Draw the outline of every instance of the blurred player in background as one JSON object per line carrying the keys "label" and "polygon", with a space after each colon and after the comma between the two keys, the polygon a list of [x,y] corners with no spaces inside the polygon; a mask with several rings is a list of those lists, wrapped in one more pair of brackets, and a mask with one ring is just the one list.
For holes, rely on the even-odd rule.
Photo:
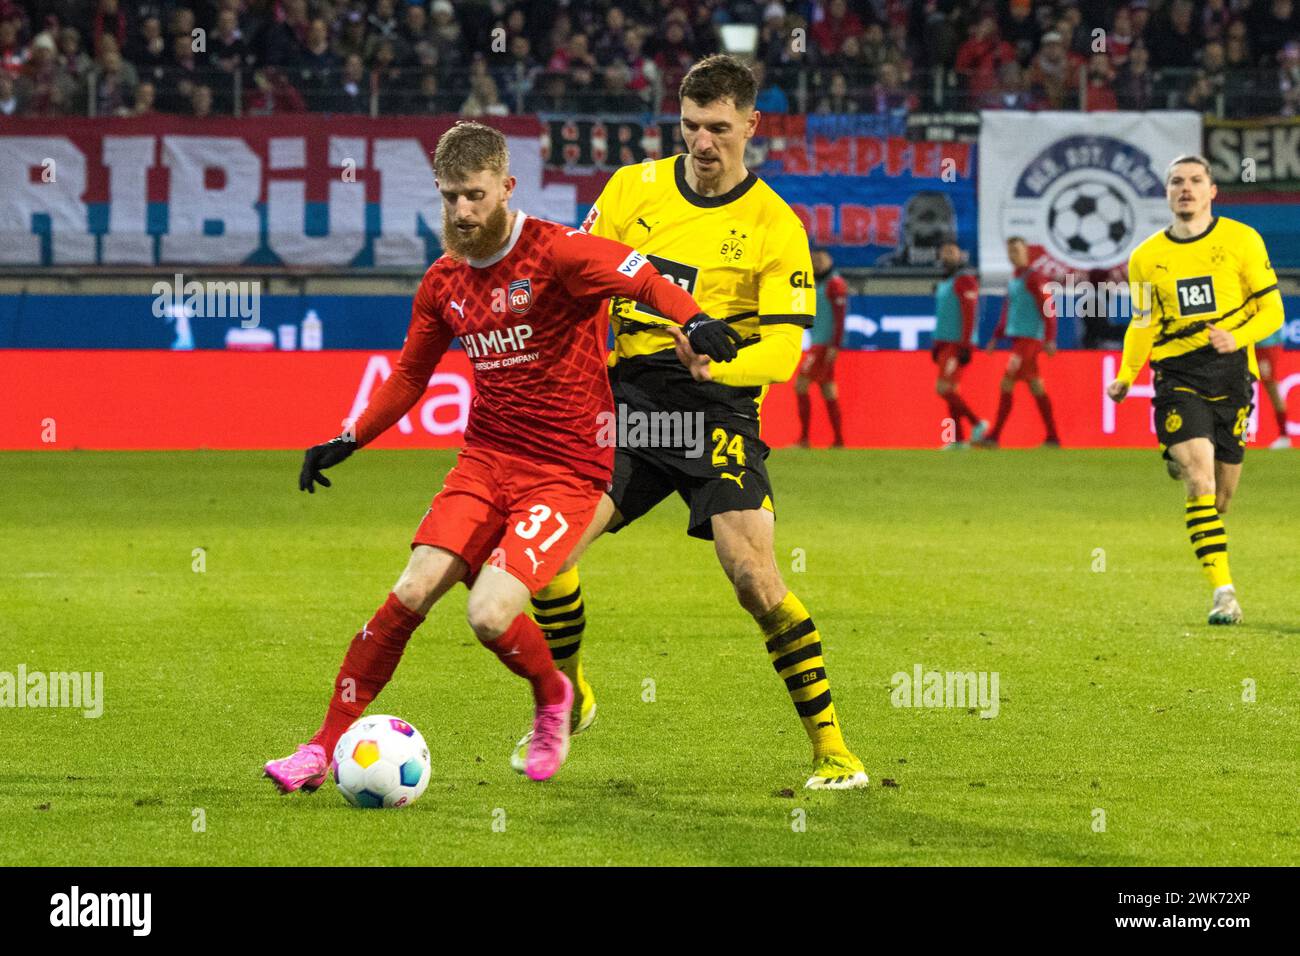
{"label": "blurred player in background", "polygon": [[1268,398],[1276,419],[1279,435],[1270,445],[1271,449],[1286,449],[1292,447],[1287,428],[1287,413],[1286,402],[1280,391],[1277,376],[1279,366],[1284,350],[1284,338],[1282,329],[1255,344],[1256,354],[1261,386]]}
{"label": "blurred player in background", "polygon": [[1022,237],[1014,236],[1007,240],[1007,254],[1014,268],[999,323],[988,342],[988,352],[993,350],[999,338],[1005,334],[1012,342],[1012,349],[1000,387],[999,407],[992,432],[979,443],[981,447],[996,448],[1012,408],[1015,383],[1026,382],[1033,396],[1046,430],[1045,447],[1059,447],[1060,443],[1050,399],[1047,394],[1038,364],[1040,353],[1055,355],[1056,313],[1053,297],[1043,276],[1031,269],[1028,245]]}
{"label": "blurred player in background", "polygon": [[1264,242],[1252,227],[1211,213],[1217,191],[1208,162],[1203,157],[1186,155],[1173,160],[1166,173],[1167,198],[1174,217],[1171,226],[1143,241],[1131,254],[1129,264],[1132,316],[1125,338],[1121,370],[1106,391],[1115,402],[1122,402],[1149,357],[1153,368],[1155,422],[1160,446],[1173,476],[1182,478],[1186,487],[1186,525],[1191,545],[1214,592],[1209,624],[1233,624],[1243,620],[1229,566],[1226,531],[1222,519],[1239,482],[1253,401],[1252,380],[1260,376],[1253,345],[1280,329],[1284,318],[1282,299]]}
{"label": "blurred player in background", "polygon": [[336,742],[389,681],[413,632],[440,598],[462,579],[470,588],[466,617],[476,636],[509,670],[531,682],[535,705],[534,742],[525,771],[534,781],[551,777],[566,759],[574,691],[570,680],[556,668],[538,625],[523,612],[531,596],[551,580],[590,522],[612,473],[613,451],[597,442],[601,413],[610,414],[612,401],[605,365],[604,299],[615,294],[651,304],[684,330],[694,347],[724,360],[735,356],[738,336],[722,322],[703,316],[688,292],[662,279],[643,255],[625,246],[507,208],[517,181],[509,173],[506,141],[500,132],[476,123],[459,123],[441,137],[434,155],[435,178],[443,201],[443,242],[448,251],[427,270],[414,299],[411,321],[399,361],[349,433],[307,450],[299,481],[301,491],[331,484],[322,473],[379,436],[421,400],[437,363],[457,335],[473,365],[474,397],[462,451],[416,531],[407,565],[384,604],[354,638],[342,663],[322,726],[294,755],[266,763],[264,771],[283,793],[322,785]]}
{"label": "blurred player in background", "polygon": [[964,448],[965,422],[972,425],[971,439],[978,441],[988,432],[988,422],[978,417],[957,390],[963,369],[970,362],[978,325],[979,283],[975,271],[963,268],[966,257],[955,240],[947,239],[939,247],[939,264],[946,276],[935,287],[935,308],[936,322],[931,355],[938,368],[936,391],[947,404],[954,435],[945,448]]}
{"label": "blurred player in background", "polygon": [[812,253],[816,311],[812,327],[809,331],[810,345],[803,355],[795,382],[798,410],[801,424],[800,445],[808,448],[811,417],[810,383],[818,383],[834,434],[832,448],[844,447],[842,421],[837,385],[834,379],[834,366],[842,342],[847,306],[848,290],[846,282],[833,268],[833,259],[826,249],[818,249]]}
{"label": "blurred player in background", "polygon": [[[610,491],[564,571],[533,599],[533,608],[558,664],[579,688],[572,719],[575,730],[591,725],[596,701],[579,662],[586,617],[575,562],[590,541],[605,531],[619,531],[676,493],[689,507],[688,535],[711,541],[740,604],[759,626],[772,665],[788,694],[813,748],[813,772],[804,785],[811,789],[851,789],[868,785],[862,763],[848,750],[831,696],[819,632],[805,606],[784,584],[774,556],[774,501],[765,463],[768,449],[759,434],[759,408],[770,384],[791,379],[800,359],[803,329],[812,324],[814,306],[808,237],[795,213],[769,186],[744,167],[744,151],[758,124],[755,77],[740,60],[720,54],[695,63],[680,85],[681,129],[688,153],[620,168],[610,178],[583,224],[593,234],[635,244],[665,276],[673,278],[745,338],[736,360],[720,366],[695,353],[661,315],[621,296],[611,304],[616,346],[610,373],[616,403],[644,415],[674,413],[701,419],[707,442],[701,453],[688,447],[618,447]],[[709,654],[713,619],[702,619],[695,654]],[[525,766],[531,738],[527,734],[516,747],[511,766]],[[638,578],[660,569],[625,568],[628,588],[645,587]],[[717,733],[735,731],[724,719]]]}

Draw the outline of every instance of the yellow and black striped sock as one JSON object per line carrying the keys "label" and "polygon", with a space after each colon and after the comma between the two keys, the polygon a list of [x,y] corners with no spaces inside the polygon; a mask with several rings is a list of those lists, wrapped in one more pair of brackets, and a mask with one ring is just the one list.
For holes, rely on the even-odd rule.
{"label": "yellow and black striped sock", "polygon": [[784,680],[802,724],[812,743],[815,759],[829,753],[842,753],[847,751],[836,717],[824,664],[819,634],[807,610],[793,592],[788,592],[781,603],[757,620],[766,640],[766,648],[777,674]]}
{"label": "yellow and black striped sock", "polygon": [[581,675],[580,650],[585,624],[585,608],[582,600],[578,569],[575,567],[559,574],[532,598],[533,618],[542,630],[556,665],[577,687]]}
{"label": "yellow and black striped sock", "polygon": [[1227,536],[1225,527],[1215,505],[1215,494],[1189,496],[1186,501],[1186,524],[1192,546],[1206,576],[1214,588],[1232,584],[1227,551]]}

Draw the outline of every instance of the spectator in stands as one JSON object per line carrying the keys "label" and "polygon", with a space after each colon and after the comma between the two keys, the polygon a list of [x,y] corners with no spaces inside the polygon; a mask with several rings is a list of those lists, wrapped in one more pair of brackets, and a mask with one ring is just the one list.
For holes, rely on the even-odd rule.
{"label": "spectator in stands", "polygon": [[872,22],[866,26],[863,36],[860,41],[854,40],[860,45],[857,60],[865,74],[874,78],[882,64],[887,61],[897,61],[902,55],[887,42],[883,28],[879,22]]}
{"label": "spectator in stands", "polygon": [[363,11],[354,9],[347,12],[344,17],[342,31],[336,45],[336,53],[343,58],[353,54],[366,59],[368,51],[367,23]]}
{"label": "spectator in stands", "polygon": [[1179,90],[1177,98],[1178,107],[1203,113],[1210,113],[1215,111],[1215,97],[1206,76],[1202,73],[1198,73],[1189,85],[1185,85]]}
{"label": "spectator in stands", "polygon": [[251,57],[248,46],[240,29],[235,11],[231,9],[222,9],[217,15],[216,27],[208,41],[209,62],[219,75],[212,78],[216,84],[214,109],[223,113],[233,112],[234,98],[235,74],[244,75],[245,67],[251,64]]}
{"label": "spectator in stands", "polygon": [[1121,109],[1128,110],[1147,110],[1155,107],[1155,92],[1154,79],[1149,67],[1149,54],[1144,44],[1136,44],[1130,49],[1128,58],[1118,72],[1115,81],[1116,98]]}
{"label": "spectator in stands", "polygon": [[133,105],[123,115],[135,117],[153,115],[155,111],[156,88],[153,82],[143,79],[136,87]]}
{"label": "spectator in stands", "polygon": [[[310,23],[308,12],[307,0],[282,0],[282,19],[268,26],[261,39],[263,62],[268,65],[287,68],[295,65],[305,44]],[[423,16],[423,8],[411,7],[419,10]]]}
{"label": "spectator in stands", "polygon": [[0,10],[0,69],[9,74],[11,78],[17,78],[26,60],[27,52],[19,37],[23,16],[21,9],[17,7],[11,7],[6,10]]}
{"label": "spectator in stands", "polygon": [[93,62],[81,47],[81,37],[77,28],[68,26],[60,30],[58,37],[59,61],[59,69],[77,88],[79,93],[84,90],[86,79],[93,67]]}
{"label": "spectator in stands", "polygon": [[755,104],[755,109],[764,114],[785,114],[790,111],[788,98],[784,90],[773,80],[767,76],[766,66],[762,60],[753,63],[752,70],[756,80],[758,92]]}
{"label": "spectator in stands", "polygon": [[285,113],[301,113],[307,110],[306,104],[301,94],[296,90],[283,71],[276,67],[268,65],[254,72],[253,77],[254,90],[248,99],[245,112],[251,115],[273,115]]}
{"label": "spectator in stands", "polygon": [[399,22],[394,13],[395,7],[395,0],[376,0],[375,9],[368,14],[367,21],[368,31],[372,39],[381,38],[392,40],[400,40],[400,31]]}
{"label": "spectator in stands", "polygon": [[138,81],[136,73],[132,65],[121,58],[115,35],[104,31],[99,37],[95,68],[91,71],[94,92],[95,116],[113,116],[122,108],[134,101],[134,91]]}
{"label": "spectator in stands", "polygon": [[330,45],[328,25],[324,19],[318,17],[310,22],[305,46],[299,51],[296,63],[297,80],[306,95],[309,107],[314,110],[329,109],[324,104],[336,82],[340,67],[340,62]]}
{"label": "spectator in stands", "polygon": [[119,53],[126,48],[129,37],[127,15],[120,9],[118,0],[98,0],[95,11],[90,20],[88,33],[92,47],[97,49],[101,35],[110,34],[118,44],[116,48]]}
{"label": "spectator in stands", "polygon": [[1172,0],[1167,17],[1156,22],[1148,35],[1148,44],[1154,68],[1160,70],[1171,68],[1189,70],[1196,65],[1196,56],[1201,44],[1199,31],[1193,17],[1193,6],[1191,0]]}
{"label": "spectator in stands", "polygon": [[907,110],[916,109],[918,99],[906,89],[902,77],[904,67],[888,62],[881,67],[878,79],[870,93],[875,113],[886,113],[898,110]]}
{"label": "spectator in stands", "polygon": [[1010,4],[1000,27],[1000,34],[1015,49],[1018,62],[1028,62],[1038,45],[1040,31],[1036,22],[1032,16],[1032,6],[1028,3]]}
{"label": "spectator in stands", "polygon": [[401,40],[413,54],[422,45],[432,45],[431,32],[426,11],[424,7],[417,3],[406,6],[399,34]]}
{"label": "spectator in stands", "polygon": [[7,116],[19,115],[20,109],[20,104],[16,94],[14,81],[12,75],[6,70],[0,70],[0,115]]}
{"label": "spectator in stands", "polygon": [[1287,43],[1279,55],[1278,91],[1281,99],[1279,110],[1280,115],[1290,117],[1300,114],[1300,43],[1294,40]]}
{"label": "spectator in stands", "polygon": [[150,16],[141,21],[139,33],[134,37],[128,47],[128,52],[140,76],[150,78],[155,81],[161,79],[170,61],[170,55],[166,39],[162,30],[161,20],[155,16]]}
{"label": "spectator in stands", "polygon": [[456,112],[458,105],[454,96],[441,90],[438,72],[429,70],[422,73],[415,111],[432,115]]}
{"label": "spectator in stands", "polygon": [[159,107],[163,112],[188,113],[194,86],[200,81],[203,68],[202,55],[193,50],[193,41],[188,33],[179,33],[172,36],[170,62],[160,83],[163,93],[160,99]]}
{"label": "spectator in stands", "polygon": [[648,104],[659,79],[658,67],[644,52],[645,33],[639,27],[630,27],[624,31],[622,50],[618,57],[629,69],[629,89],[646,99]]}
{"label": "spectator in stands", "polygon": [[1026,77],[1018,62],[1014,61],[1003,64],[999,72],[997,89],[987,92],[977,105],[981,109],[1033,110],[1040,109],[1043,105],[1028,89]]}
{"label": "spectator in stands", "polygon": [[681,82],[687,72],[695,61],[695,56],[687,41],[685,28],[680,21],[675,20],[668,25],[654,59],[656,67],[662,78],[663,90],[663,99],[659,111],[667,113],[677,112],[679,108],[677,92]]}
{"label": "spectator in stands", "polygon": [[352,52],[342,60],[342,67],[338,74],[331,73],[325,80],[325,87],[319,98],[318,109],[341,114],[365,114],[370,112],[370,90],[364,63],[360,55]]}
{"label": "spectator in stands", "polygon": [[548,71],[540,75],[533,91],[525,101],[526,111],[532,113],[566,113],[575,107],[567,88],[567,80],[565,74]]}
{"label": "spectator in stands", "polygon": [[1109,57],[1106,52],[1097,52],[1091,56],[1087,69],[1086,108],[1088,112],[1103,111],[1115,111],[1119,109],[1118,100],[1113,86],[1114,76]]}
{"label": "spectator in stands", "polygon": [[1200,16],[1200,33],[1205,41],[1221,41],[1225,38],[1227,28],[1233,17],[1226,0],[1203,0]]}
{"label": "spectator in stands", "polygon": [[555,51],[548,62],[547,69],[553,72],[562,72],[575,70],[583,67],[594,69],[597,65],[596,57],[589,50],[589,39],[585,33],[576,32],[571,34],[565,46]]}
{"label": "spectator in stands", "polygon": [[199,83],[193,86],[190,98],[190,115],[200,119],[212,117],[213,113],[213,94],[211,89],[208,85]]}
{"label": "spectator in stands", "polygon": [[[373,55],[370,61],[371,71],[382,99],[390,92],[400,92],[412,81],[407,66],[399,59],[397,42],[386,38],[380,40],[379,44],[373,48]],[[381,104],[381,112],[385,108]]]}
{"label": "spectator in stands", "polygon": [[697,0],[694,9],[694,19],[688,30],[697,58],[703,58],[720,51],[713,19],[714,7],[720,7],[720,0]]}
{"label": "spectator in stands", "polygon": [[460,112],[465,117],[478,117],[486,115],[497,116],[509,115],[509,108],[500,101],[496,84],[489,73],[484,72],[473,77],[471,81],[471,93],[461,105]]}
{"label": "spectator in stands", "polygon": [[[168,35],[171,39],[182,35],[188,40],[193,40],[196,21],[194,11],[185,5],[173,9],[168,26]],[[306,0],[301,0],[304,4]]]}
{"label": "spectator in stands", "polygon": [[1227,80],[1225,50],[1223,44],[1217,41],[1212,41],[1205,44],[1199,53],[1200,63],[1200,74],[1206,78],[1211,94],[1216,97],[1227,90]]}
{"label": "spectator in stands", "polygon": [[55,41],[49,32],[42,32],[35,37],[30,46],[27,59],[17,84],[25,115],[51,117],[70,112],[76,89],[69,78],[60,71]]}
{"label": "spectator in stands", "polygon": [[813,21],[811,37],[824,56],[834,56],[840,48],[843,39],[850,36],[860,38],[864,32],[864,26],[858,15],[849,9],[846,0],[830,0],[829,4],[818,1],[814,4]]}
{"label": "spectator in stands", "polygon": [[605,13],[603,30],[599,31],[593,52],[598,63],[608,65],[621,58],[625,33],[628,25],[626,15],[620,6],[611,6]]}
{"label": "spectator in stands", "polygon": [[1014,47],[1001,37],[995,17],[989,13],[981,17],[971,26],[968,37],[958,50],[955,62],[955,71],[964,79],[970,96],[978,100],[996,87],[998,72],[1004,64],[1015,61],[1016,55]]}
{"label": "spectator in stands", "polygon": [[435,0],[431,6],[432,16],[432,38],[433,44],[438,53],[439,61],[446,71],[449,64],[464,62],[461,25],[457,22],[455,11],[450,0]]}
{"label": "spectator in stands", "polygon": [[601,74],[602,86],[592,108],[602,115],[611,114],[628,114],[645,112],[648,104],[628,88],[629,73],[625,65],[619,61],[603,68]]}
{"label": "spectator in stands", "polygon": [[1041,46],[1030,67],[1028,76],[1029,84],[1034,93],[1042,98],[1050,109],[1064,109],[1077,85],[1080,60],[1075,54],[1067,53],[1061,35],[1054,30],[1043,35]]}
{"label": "spectator in stands", "polygon": [[841,72],[835,72],[830,77],[825,95],[820,98],[815,108],[815,113],[839,115],[852,114],[860,112],[860,103],[848,96],[848,85],[845,75]]}
{"label": "spectator in stands", "polygon": [[1110,30],[1106,36],[1106,47],[1112,63],[1117,68],[1123,65],[1127,60],[1129,52],[1134,43],[1133,26],[1131,10],[1128,6],[1121,6],[1115,12]]}
{"label": "spectator in stands", "polygon": [[531,91],[541,68],[531,53],[531,44],[527,36],[520,34],[510,36],[508,57],[493,69],[493,75],[503,99],[513,109],[524,100]]}
{"label": "spectator in stands", "polygon": [[1255,21],[1250,26],[1251,44],[1257,65],[1271,70],[1277,66],[1278,55],[1288,41],[1295,39],[1300,32],[1300,22],[1293,0],[1258,0],[1249,12],[1255,13]]}
{"label": "spectator in stands", "polygon": [[1149,0],[1133,0],[1129,4],[1130,14],[1132,26],[1131,31],[1134,45],[1140,42],[1146,47],[1150,34],[1150,9]]}

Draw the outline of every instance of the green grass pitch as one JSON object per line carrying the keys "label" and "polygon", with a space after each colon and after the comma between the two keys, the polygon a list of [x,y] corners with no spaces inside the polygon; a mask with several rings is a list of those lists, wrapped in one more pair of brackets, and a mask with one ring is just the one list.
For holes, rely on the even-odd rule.
{"label": "green grass pitch", "polygon": [[[585,659],[601,713],[554,781],[534,785],[509,770],[507,753],[530,719],[527,690],[475,642],[464,622],[464,589],[454,590],[416,635],[394,681],[372,709],[412,720],[431,745],[434,779],[422,800],[402,812],[356,811],[328,785],[315,795],[276,796],[259,769],[314,731],[347,640],[382,600],[404,563],[409,537],[453,459],[450,452],[364,452],[333,471],[334,488],[310,497],[296,491],[299,453],[11,453],[0,456],[0,671],[103,671],[104,715],[90,720],[69,709],[0,709],[0,863],[8,865],[576,864],[1197,865],[1300,863],[1296,792],[1300,697],[1296,455],[1254,450],[1226,525],[1246,622],[1235,629],[1205,626],[1209,594],[1181,527],[1182,494],[1152,451],[779,452],[770,461],[778,498],[777,561],[820,627],[841,722],[873,781],[864,792],[807,793],[808,744],[751,622],[735,603],[709,545],[684,536],[685,507],[675,499],[627,532],[599,541],[581,565],[589,620]],[[891,676],[923,669],[999,673],[999,714],[986,720],[962,707],[893,707]]]}

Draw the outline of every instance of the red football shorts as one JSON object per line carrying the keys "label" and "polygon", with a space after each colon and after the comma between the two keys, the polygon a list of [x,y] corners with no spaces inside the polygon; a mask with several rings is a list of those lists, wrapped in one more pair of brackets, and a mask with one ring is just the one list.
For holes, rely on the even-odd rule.
{"label": "red football shorts", "polygon": [[964,366],[962,357],[967,348],[959,342],[936,342],[933,352],[933,358],[939,370],[939,379],[955,384],[961,376]]}
{"label": "red football shorts", "polygon": [[834,360],[828,356],[828,345],[814,345],[804,352],[799,368],[798,375],[815,383],[825,383],[834,381]]}
{"label": "red football shorts", "polygon": [[1261,348],[1256,346],[1256,357],[1262,381],[1275,381],[1284,351],[1284,346],[1270,346]]}
{"label": "red football shorts", "polygon": [[561,466],[544,464],[484,448],[464,448],[417,530],[411,544],[439,547],[460,556],[470,567],[466,583],[471,585],[485,562],[503,569],[525,584],[534,594],[553,579],[591,521],[604,489]]}
{"label": "red football shorts", "polygon": [[1005,373],[1014,380],[1027,382],[1032,379],[1042,377],[1038,365],[1038,357],[1043,349],[1043,342],[1037,339],[1018,337],[1012,339],[1012,353],[1008,360]]}

